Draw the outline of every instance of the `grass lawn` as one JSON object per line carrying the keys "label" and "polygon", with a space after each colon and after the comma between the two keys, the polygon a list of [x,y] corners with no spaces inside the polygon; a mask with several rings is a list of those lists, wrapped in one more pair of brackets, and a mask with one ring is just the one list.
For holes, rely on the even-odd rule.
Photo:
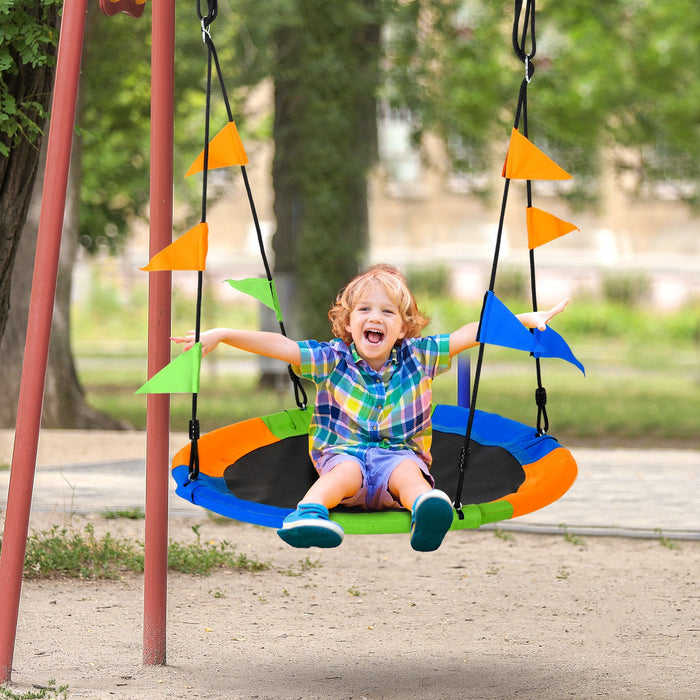
{"label": "grass lawn", "polygon": [[[549,432],[566,444],[700,447],[700,304],[673,314],[648,314],[615,304],[598,304],[576,300],[553,324],[586,368],[586,378],[574,366],[557,359],[542,360],[542,379],[548,395]],[[146,396],[133,394],[146,378],[146,321],[142,303],[127,315],[117,307],[105,309],[105,304],[75,311],[74,338],[79,374],[92,405],[141,429],[145,427]],[[203,360],[198,412],[203,432],[246,418],[295,406],[291,384],[280,391],[260,388],[257,359],[226,347]],[[480,379],[477,407],[533,425],[536,421],[534,361],[522,352],[487,346]],[[479,317],[479,306],[465,307],[455,301],[433,298],[424,304],[433,317],[428,333],[454,329],[465,320]],[[215,306],[202,322],[204,328],[215,324],[255,328],[257,323],[255,306],[242,304],[230,309]],[[186,431],[191,412],[191,396],[173,395],[171,401],[172,429]],[[434,382],[435,402],[454,403],[456,399],[457,371],[453,370]],[[190,328],[188,305],[175,301],[173,328],[179,330]],[[477,351],[472,349],[472,378],[475,371]],[[516,311],[526,309],[523,304],[508,303]]]}

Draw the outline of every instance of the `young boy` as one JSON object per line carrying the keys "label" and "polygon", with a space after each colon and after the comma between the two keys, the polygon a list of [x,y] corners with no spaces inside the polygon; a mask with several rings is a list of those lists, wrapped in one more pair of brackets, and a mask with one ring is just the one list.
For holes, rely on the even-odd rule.
{"label": "young boy", "polygon": [[[431,462],[431,386],[433,378],[449,369],[452,356],[477,344],[478,322],[470,323],[449,334],[420,337],[420,331],[428,324],[400,272],[390,265],[377,265],[356,277],[342,290],[329,312],[334,338],[331,342],[294,341],[278,333],[217,328],[199,334],[204,356],[221,342],[254,353],[279,359],[293,366],[297,374],[317,384],[316,402],[309,432],[311,458],[319,476],[277,533],[284,541],[296,547],[336,547],[343,541],[343,528],[329,519],[329,510],[339,504],[370,509],[405,508],[412,512],[410,543],[417,552],[437,550],[453,521],[453,505],[446,494],[436,489],[429,470]],[[518,319],[527,327],[544,329],[548,321],[565,307],[569,300],[564,300],[548,311],[519,314]],[[193,333],[171,340],[185,344],[186,351],[194,344]]]}

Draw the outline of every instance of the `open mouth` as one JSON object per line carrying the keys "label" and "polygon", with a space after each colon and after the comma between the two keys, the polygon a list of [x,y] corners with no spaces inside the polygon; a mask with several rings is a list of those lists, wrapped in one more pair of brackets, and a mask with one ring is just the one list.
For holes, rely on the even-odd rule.
{"label": "open mouth", "polygon": [[377,345],[381,343],[384,337],[384,333],[382,331],[375,329],[368,329],[364,331],[364,336],[367,342],[372,345]]}

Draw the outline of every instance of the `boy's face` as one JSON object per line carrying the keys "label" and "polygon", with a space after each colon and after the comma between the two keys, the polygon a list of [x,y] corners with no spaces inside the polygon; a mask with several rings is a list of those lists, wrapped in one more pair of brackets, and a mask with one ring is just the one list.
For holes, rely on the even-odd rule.
{"label": "boy's face", "polygon": [[351,335],[358,353],[373,369],[378,370],[386,363],[397,340],[402,339],[405,335],[404,323],[399,309],[396,303],[389,297],[381,286],[375,284],[361,297],[357,299],[350,314],[349,323],[346,329]]}

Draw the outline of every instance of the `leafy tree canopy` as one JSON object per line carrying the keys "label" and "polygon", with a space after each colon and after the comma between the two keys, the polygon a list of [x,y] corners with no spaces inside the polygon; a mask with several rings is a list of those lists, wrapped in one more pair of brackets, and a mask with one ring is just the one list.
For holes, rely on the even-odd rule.
{"label": "leafy tree canopy", "polygon": [[12,148],[24,139],[34,143],[42,132],[45,112],[40,95],[29,95],[20,101],[16,99],[14,86],[28,70],[55,65],[55,50],[58,40],[58,35],[53,25],[51,8],[62,6],[62,0],[0,0],[0,155],[8,157]]}

